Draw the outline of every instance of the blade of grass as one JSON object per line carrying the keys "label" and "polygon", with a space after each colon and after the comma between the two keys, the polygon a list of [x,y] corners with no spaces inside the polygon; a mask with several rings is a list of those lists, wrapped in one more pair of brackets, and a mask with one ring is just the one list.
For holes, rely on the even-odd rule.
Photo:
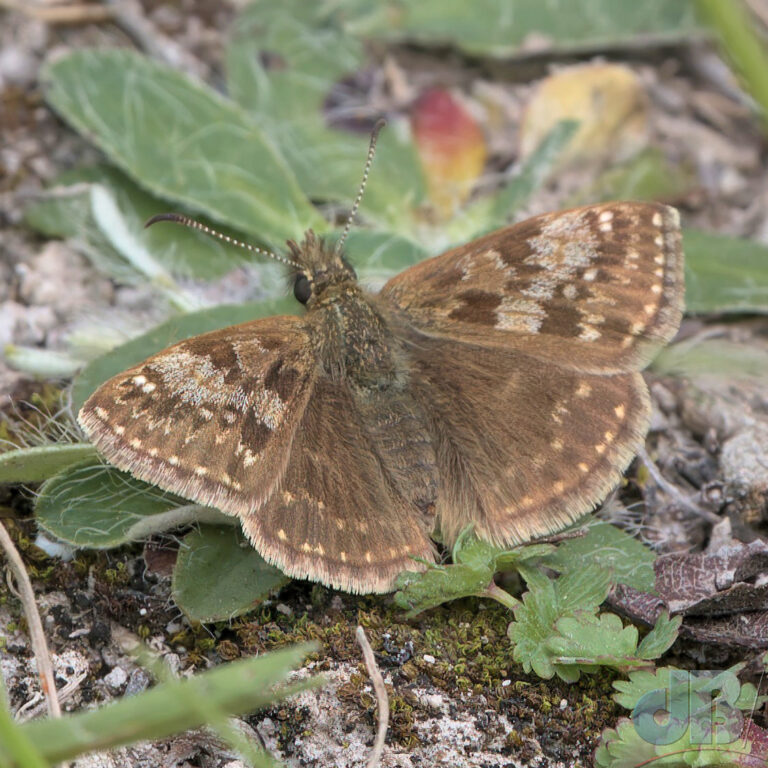
{"label": "blade of grass", "polygon": [[[67,715],[57,720],[32,721],[19,728],[29,741],[36,745],[44,759],[52,763],[69,760],[89,752],[114,748],[141,740],[159,739],[207,724],[208,705],[227,714],[239,714],[255,710],[322,683],[318,677],[274,688],[316,646],[303,644],[289,649],[275,651],[265,655],[221,666],[189,679],[164,683],[144,693],[89,712]],[[0,765],[4,763],[12,768],[26,768],[26,764],[11,759],[5,742],[0,742]],[[205,707],[205,718],[199,710],[201,701]]]}

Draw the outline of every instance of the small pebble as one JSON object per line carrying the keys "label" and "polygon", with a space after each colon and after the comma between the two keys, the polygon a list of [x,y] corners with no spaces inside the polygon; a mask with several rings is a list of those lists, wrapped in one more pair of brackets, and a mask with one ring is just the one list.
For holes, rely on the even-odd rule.
{"label": "small pebble", "polygon": [[435,657],[429,654],[423,654],[423,659],[426,663],[430,664],[434,664],[436,660]]}
{"label": "small pebble", "polygon": [[501,682],[502,687],[507,687],[511,685],[511,681],[510,679],[506,679]]}
{"label": "small pebble", "polygon": [[566,709],[568,705],[568,703],[566,699],[561,699],[560,703],[559,704],[559,708],[562,710]]}
{"label": "small pebble", "polygon": [[118,691],[125,685],[128,679],[128,676],[125,670],[118,666],[111,670],[104,678],[104,680],[113,691]]}

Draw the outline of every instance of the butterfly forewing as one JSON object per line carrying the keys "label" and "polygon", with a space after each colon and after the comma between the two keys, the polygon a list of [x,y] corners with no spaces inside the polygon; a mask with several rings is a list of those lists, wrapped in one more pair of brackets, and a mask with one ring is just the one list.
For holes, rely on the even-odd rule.
{"label": "butterfly forewing", "polygon": [[683,266],[678,212],[667,206],[649,203],[615,202],[541,215],[493,233],[410,268],[388,282],[380,295],[405,310],[411,322],[426,333],[496,347],[516,349],[558,366],[597,373],[638,370],[645,366],[660,346],[670,340],[680,324],[683,294]]}
{"label": "butterfly forewing", "polygon": [[80,424],[109,462],[137,477],[202,504],[214,506],[229,514],[243,514],[263,505],[279,481],[288,462],[293,434],[310,397],[315,369],[315,357],[301,320],[291,315],[262,319],[184,340],[106,382],[90,397],[79,414]]}

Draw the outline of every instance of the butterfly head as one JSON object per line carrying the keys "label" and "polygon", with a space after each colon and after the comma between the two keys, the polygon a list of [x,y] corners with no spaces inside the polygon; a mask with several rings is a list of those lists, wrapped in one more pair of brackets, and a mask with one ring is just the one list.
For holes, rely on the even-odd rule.
{"label": "butterfly head", "polygon": [[295,265],[292,272],[293,289],[296,299],[301,303],[310,306],[320,299],[332,296],[355,284],[357,276],[354,269],[342,253],[335,247],[328,244],[311,230],[308,229],[302,242],[288,241],[291,262]]}

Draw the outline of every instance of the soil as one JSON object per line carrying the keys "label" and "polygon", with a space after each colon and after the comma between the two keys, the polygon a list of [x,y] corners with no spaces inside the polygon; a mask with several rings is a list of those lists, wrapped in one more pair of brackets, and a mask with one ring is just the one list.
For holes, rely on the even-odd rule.
{"label": "soil", "polygon": [[[109,552],[78,552],[68,561],[50,557],[36,546],[31,507],[34,489],[0,488],[0,512],[23,554],[37,593],[66,711],[72,711],[142,691],[152,680],[123,650],[131,636],[145,640],[179,676],[305,639],[317,639],[321,650],[309,658],[305,669],[326,674],[328,685],[243,720],[241,726],[289,766],[362,766],[375,734],[375,699],[353,632],[364,625],[385,678],[392,715],[382,766],[590,766],[600,733],[625,713],[611,700],[611,672],[585,676],[574,685],[525,674],[513,658],[506,634],[509,612],[490,601],[460,600],[407,621],[388,597],[354,597],[307,583],[293,582],[251,614],[227,624],[192,626],[171,602],[168,572],[178,543],[168,538]],[[0,11],[0,342],[61,351],[85,318],[115,328],[128,315],[132,332],[152,325],[160,314],[145,289],[117,284],[103,276],[69,243],[48,241],[24,226],[23,207],[62,171],[99,158],[96,151],[56,117],[44,102],[37,73],[46,57],[84,46],[126,46],[165,51],[179,67],[219,87],[226,31],[239,2],[150,2],[125,4],[150,30],[139,36],[112,22],[48,24],[22,12]],[[765,539],[768,532],[768,381],[717,376],[661,377],[649,374],[655,413],[647,448],[662,476],[654,479],[638,462],[628,471],[628,482],[599,514],[638,533],[660,553],[708,551],[715,544]],[[645,51],[612,52],[610,61],[622,62],[638,76],[647,97],[649,143],[690,170],[692,183],[671,202],[680,208],[687,226],[768,241],[768,181],[765,140],[748,100],[712,46],[700,43]],[[391,88],[390,107],[434,84],[451,87],[482,120],[491,151],[491,167],[503,168],[518,157],[518,127],[535,85],[552,67],[570,62],[536,57],[523,67],[404,46],[391,46],[374,54],[402,89]],[[20,604],[3,582],[0,586],[0,666],[15,715],[23,719],[45,714]],[[76,766],[239,766],[243,763],[211,733],[201,731],[153,744],[143,744],[80,760]],[[20,416],[44,428],[44,413],[59,410],[61,386],[36,381],[0,360],[0,406],[14,423]],[[679,337],[711,336],[734,339],[768,356],[768,324],[762,318],[686,318]],[[755,660],[757,648],[682,638],[671,651],[674,664],[720,669],[738,660]],[[562,208],[583,183],[583,170],[566,169],[527,204],[525,214]],[[688,499],[711,515],[701,515],[680,500]]]}

